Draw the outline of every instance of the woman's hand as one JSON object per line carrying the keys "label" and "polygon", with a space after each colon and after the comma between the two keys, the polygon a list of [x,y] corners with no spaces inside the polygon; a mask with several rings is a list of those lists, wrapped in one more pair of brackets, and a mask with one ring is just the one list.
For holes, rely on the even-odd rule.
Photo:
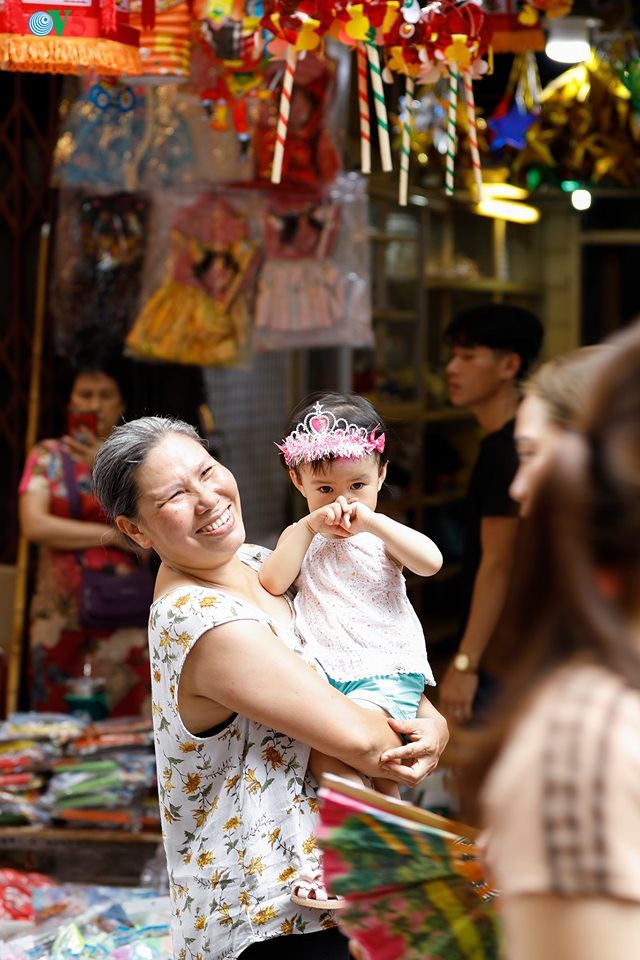
{"label": "woman's hand", "polygon": [[440,758],[449,740],[449,732],[445,718],[430,704],[426,701],[430,709],[424,713],[429,714],[408,720],[387,719],[389,726],[397,733],[409,739],[409,743],[385,751],[381,757],[381,775],[410,786],[415,786],[436,769]]}
{"label": "woman's hand", "polygon": [[91,470],[98,452],[103,442],[102,440],[86,427],[83,426],[78,428],[77,434],[72,435],[68,434],[61,438],[67,450],[78,459],[84,461]]}

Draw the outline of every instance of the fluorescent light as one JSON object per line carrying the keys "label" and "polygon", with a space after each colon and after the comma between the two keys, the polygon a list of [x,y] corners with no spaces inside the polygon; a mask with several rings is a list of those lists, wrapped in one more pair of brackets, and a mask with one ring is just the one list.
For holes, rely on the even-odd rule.
{"label": "fluorescent light", "polygon": [[487,183],[483,182],[482,189],[483,198],[488,198],[510,200],[519,200],[526,199],[529,195],[528,190],[505,182],[491,182]]}
{"label": "fluorescent light", "polygon": [[545,52],[549,58],[562,63],[576,63],[581,62],[589,58],[591,49],[590,36],[591,29],[599,25],[600,21],[586,16],[568,15],[568,16],[551,19],[548,23],[548,37]]}
{"label": "fluorescent light", "polygon": [[540,211],[531,205],[504,200],[490,199],[486,199],[474,206],[474,211],[481,215],[521,223],[532,223],[537,222],[540,218]]}

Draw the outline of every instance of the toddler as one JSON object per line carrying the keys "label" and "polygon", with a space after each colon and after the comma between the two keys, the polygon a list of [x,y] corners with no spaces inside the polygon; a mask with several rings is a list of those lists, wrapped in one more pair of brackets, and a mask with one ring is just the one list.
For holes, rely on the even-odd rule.
{"label": "toddler", "polygon": [[[314,652],[333,687],[364,705],[401,720],[415,718],[425,685],[434,685],[421,624],[407,597],[403,566],[421,576],[431,576],[441,568],[442,556],[434,542],[424,535],[376,511],[378,495],[386,476],[388,461],[381,419],[371,404],[360,396],[325,392],[308,397],[291,414],[289,430],[279,447],[294,486],[307,500],[309,515],[286,529],[259,571],[261,583],[271,594],[280,595],[295,583],[296,625],[302,636],[316,647]],[[326,771],[361,782],[359,775],[343,762],[312,751],[310,766],[318,781]],[[317,891],[307,881],[294,889],[294,901],[319,906]],[[400,797],[395,782],[377,778],[375,788],[392,796]],[[306,895],[301,892],[304,885],[310,888]]]}

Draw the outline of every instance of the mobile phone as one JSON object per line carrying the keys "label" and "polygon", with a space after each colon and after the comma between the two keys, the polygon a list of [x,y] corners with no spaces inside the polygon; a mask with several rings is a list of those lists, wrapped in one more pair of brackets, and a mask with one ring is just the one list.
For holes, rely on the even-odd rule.
{"label": "mobile phone", "polygon": [[74,436],[80,432],[80,428],[86,428],[94,434],[97,434],[97,417],[95,412],[91,411],[69,411],[67,421],[67,431],[69,435]]}

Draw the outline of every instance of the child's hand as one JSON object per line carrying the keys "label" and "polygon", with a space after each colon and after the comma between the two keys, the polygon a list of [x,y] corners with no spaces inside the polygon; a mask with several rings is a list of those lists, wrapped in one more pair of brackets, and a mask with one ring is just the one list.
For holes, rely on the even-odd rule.
{"label": "child's hand", "polygon": [[314,534],[321,532],[334,537],[344,537],[351,536],[350,523],[351,505],[349,505],[344,497],[340,497],[334,502],[324,506],[310,513],[305,519],[306,524]]}
{"label": "child's hand", "polygon": [[359,501],[352,501],[347,504],[348,510],[348,528],[350,535],[370,531],[372,526],[372,518],[375,518],[375,512],[363,503]]}

